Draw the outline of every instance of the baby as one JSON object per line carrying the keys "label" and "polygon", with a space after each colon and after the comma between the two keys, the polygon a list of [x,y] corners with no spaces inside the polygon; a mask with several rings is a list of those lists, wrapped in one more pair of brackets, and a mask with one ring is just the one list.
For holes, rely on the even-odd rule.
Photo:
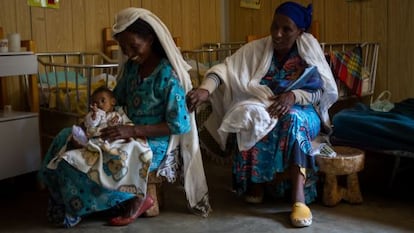
{"label": "baby", "polygon": [[121,108],[117,111],[115,108],[116,101],[114,96],[111,90],[105,86],[101,86],[92,93],[91,100],[92,103],[90,107],[91,109],[87,114],[84,119],[85,132],[80,126],[73,126],[72,132],[74,138],[79,144],[83,145],[87,144],[88,139],[98,137],[100,136],[100,130],[107,127],[119,125],[129,123],[127,118]]}
{"label": "baby", "polygon": [[85,117],[85,121],[84,122],[86,129],[87,136],[90,138],[92,137],[96,137],[100,135],[100,130],[109,126],[114,126],[123,124],[123,119],[121,113],[115,110],[115,106],[116,102],[115,98],[112,92],[108,87],[103,86],[96,89],[93,93],[91,97],[91,103],[92,101],[91,109]]}

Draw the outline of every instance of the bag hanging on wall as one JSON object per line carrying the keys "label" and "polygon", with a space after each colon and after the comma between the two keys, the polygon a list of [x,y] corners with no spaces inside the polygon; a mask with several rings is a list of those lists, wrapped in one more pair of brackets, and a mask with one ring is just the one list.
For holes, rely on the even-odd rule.
{"label": "bag hanging on wall", "polygon": [[375,111],[382,112],[388,112],[392,109],[394,108],[394,104],[391,101],[391,92],[387,90],[386,90],[382,92],[378,95],[378,97],[373,101],[371,101],[370,108]]}

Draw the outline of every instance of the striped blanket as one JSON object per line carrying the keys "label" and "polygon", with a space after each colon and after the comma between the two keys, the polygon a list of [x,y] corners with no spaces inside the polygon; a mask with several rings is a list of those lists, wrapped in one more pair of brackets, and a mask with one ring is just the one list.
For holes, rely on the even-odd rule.
{"label": "striped blanket", "polygon": [[359,46],[355,46],[352,50],[344,51],[329,51],[328,55],[331,67],[335,77],[344,83],[351,91],[353,93],[361,97],[362,91],[362,77],[361,73],[362,67],[362,48]]}

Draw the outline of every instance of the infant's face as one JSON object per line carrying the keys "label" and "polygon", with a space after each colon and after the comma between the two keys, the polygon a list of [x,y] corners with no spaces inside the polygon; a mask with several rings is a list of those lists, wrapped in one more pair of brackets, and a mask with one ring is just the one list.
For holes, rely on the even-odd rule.
{"label": "infant's face", "polygon": [[114,110],[114,106],[115,102],[113,98],[107,93],[103,92],[99,93],[98,93],[94,96],[93,103],[97,105],[98,108],[106,112],[110,112]]}

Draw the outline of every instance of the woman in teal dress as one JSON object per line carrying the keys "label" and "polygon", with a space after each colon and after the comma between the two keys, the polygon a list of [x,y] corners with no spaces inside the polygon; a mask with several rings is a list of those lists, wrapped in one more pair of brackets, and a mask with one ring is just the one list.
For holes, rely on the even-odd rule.
{"label": "woman in teal dress", "polygon": [[[172,39],[168,30],[158,17],[145,9],[137,8],[128,8],[118,12],[113,29],[114,38],[118,41],[123,54],[121,64],[121,69],[117,85],[113,91],[117,101],[117,105],[122,106],[128,117],[134,124],[109,127],[101,130],[101,139],[111,142],[119,139],[144,138],[148,143],[152,151],[152,159],[149,170],[165,176],[172,181],[178,176],[182,176],[185,182],[187,177],[192,176],[192,180],[186,183],[191,185],[185,187],[190,210],[199,215],[207,216],[210,211],[207,188],[198,143],[194,114],[190,114],[187,109],[185,97],[187,91],[191,89],[191,82],[187,71],[189,67],[182,58]],[[72,227],[79,223],[82,217],[104,210],[116,210],[116,216],[109,220],[110,225],[126,225],[132,222],[143,213],[152,206],[153,201],[149,195],[142,197],[138,195],[121,190],[110,189],[93,181],[87,174],[76,169],[64,160],[60,161],[56,167],[51,169],[50,164],[56,156],[65,151],[77,148],[76,143],[72,140],[70,127],[62,130],[54,139],[45,157],[39,176],[50,192],[48,215],[50,221],[65,227]],[[177,169],[177,166],[192,168],[191,173],[184,169]],[[182,146],[185,140],[195,142],[190,145]],[[176,157],[181,161],[173,161]]]}
{"label": "woman in teal dress", "polygon": [[[316,169],[312,149],[311,142],[321,131],[328,133],[330,129],[328,109],[338,98],[336,85],[319,43],[312,35],[306,32],[310,26],[312,18],[312,5],[304,7],[294,2],[284,2],[276,8],[270,28],[270,35],[261,39],[246,44],[220,64],[214,66],[207,72],[201,85],[187,94],[189,110],[192,111],[205,101],[210,100],[212,107],[212,113],[205,123],[205,127],[214,138],[218,138],[218,144],[225,148],[228,133],[236,133],[239,152],[234,156],[233,169],[234,187],[237,194],[244,195],[245,201],[252,203],[261,203],[263,200],[265,185],[270,185],[270,190],[273,195],[281,196],[290,193],[293,204],[290,219],[294,227],[303,227],[312,225],[312,213],[307,205],[315,199],[316,192],[315,183],[307,188],[307,184],[311,184],[310,176]],[[317,73],[303,79],[304,68],[312,69],[316,68]],[[292,85],[297,80],[303,80],[302,85]]]}

